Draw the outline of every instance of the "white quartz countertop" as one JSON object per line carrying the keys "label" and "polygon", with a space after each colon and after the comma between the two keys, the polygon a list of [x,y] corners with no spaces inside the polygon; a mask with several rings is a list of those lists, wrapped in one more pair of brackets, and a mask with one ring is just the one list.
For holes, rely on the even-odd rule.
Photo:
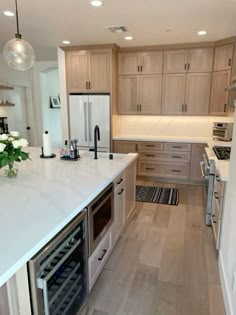
{"label": "white quartz countertop", "polygon": [[223,182],[224,181],[228,181],[229,171],[229,167],[230,161],[218,160],[212,148],[214,147],[212,146],[231,146],[231,142],[227,142],[217,141],[210,140],[209,142],[208,140],[208,148],[205,148],[206,153],[208,157],[208,159],[216,161],[215,162],[216,167],[217,171],[217,174]]}
{"label": "white quartz countertop", "polygon": [[203,137],[191,137],[171,136],[157,136],[135,135],[121,135],[113,137],[113,140],[140,141],[156,141],[171,142],[175,142],[194,143],[207,143],[210,139],[211,138]]}
{"label": "white quartz countertop", "polygon": [[60,161],[58,151],[55,159],[39,159],[41,148],[28,148],[24,151],[30,152],[31,161],[29,160],[21,163],[17,163],[19,170],[17,179],[9,179],[5,177],[3,169],[0,169],[0,192],[1,196],[0,211],[0,250],[1,254],[0,269],[0,286],[4,283],[48,242],[82,210],[111,182],[133,161],[137,158],[137,154],[114,154],[114,160],[108,160],[109,153],[98,153],[98,160],[93,160],[93,152],[80,152],[81,158],[77,161]]}

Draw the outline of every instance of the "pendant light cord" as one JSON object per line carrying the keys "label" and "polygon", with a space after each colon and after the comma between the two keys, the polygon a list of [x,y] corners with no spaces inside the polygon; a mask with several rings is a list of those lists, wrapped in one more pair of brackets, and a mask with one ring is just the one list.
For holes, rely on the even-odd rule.
{"label": "pendant light cord", "polygon": [[17,38],[21,38],[21,35],[19,31],[19,22],[18,13],[18,9],[17,0],[15,0],[16,14],[16,20],[17,32],[16,36]]}

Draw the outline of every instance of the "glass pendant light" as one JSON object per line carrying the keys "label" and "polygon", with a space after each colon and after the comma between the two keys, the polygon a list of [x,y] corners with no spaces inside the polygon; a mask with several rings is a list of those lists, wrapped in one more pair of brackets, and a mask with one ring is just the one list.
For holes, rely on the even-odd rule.
{"label": "glass pendant light", "polygon": [[22,41],[21,35],[19,31],[19,26],[18,13],[17,0],[15,0],[16,12],[16,19],[17,33],[15,34],[15,38],[7,42],[4,47],[3,52],[3,56],[8,65],[15,70],[23,70],[21,71],[29,70],[33,65],[35,61],[35,54],[33,49],[31,45],[27,42],[23,40]]}

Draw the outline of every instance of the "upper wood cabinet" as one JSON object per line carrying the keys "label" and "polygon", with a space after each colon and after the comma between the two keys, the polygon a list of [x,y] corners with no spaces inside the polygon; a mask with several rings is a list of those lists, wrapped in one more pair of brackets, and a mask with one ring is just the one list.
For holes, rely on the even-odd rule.
{"label": "upper wood cabinet", "polygon": [[211,73],[188,73],[187,76],[186,89],[185,102],[184,113],[187,115],[208,115],[209,111],[210,92],[211,84],[211,77],[212,77]]}
{"label": "upper wood cabinet", "polygon": [[188,55],[187,54],[187,50],[175,50],[171,51],[165,51],[164,54],[164,63],[163,72],[166,73],[183,73],[187,71],[187,59]]}
{"label": "upper wood cabinet", "polygon": [[145,74],[160,74],[162,73],[163,61],[163,52],[154,52],[150,51],[152,52],[132,53],[121,53],[119,59],[119,71],[120,75]]}
{"label": "upper wood cabinet", "polygon": [[223,71],[213,72],[212,85],[211,101],[210,110],[210,114],[213,115],[227,115],[228,97],[229,93],[228,92],[225,88],[229,85],[230,81],[231,71],[229,70],[225,70],[227,71]]}
{"label": "upper wood cabinet", "polygon": [[183,113],[184,109],[185,93],[186,79],[186,75],[184,74],[168,74],[163,76],[162,101],[162,113],[168,115],[179,115]]}
{"label": "upper wood cabinet", "polygon": [[95,50],[91,51],[71,51],[66,53],[67,81],[68,92],[109,92],[110,88],[110,52],[107,50]]}
{"label": "upper wood cabinet", "polygon": [[200,48],[198,49],[182,50],[164,51],[164,73],[175,73],[196,72],[208,72],[212,71],[213,55],[213,48]]}
{"label": "upper wood cabinet", "polygon": [[188,52],[188,67],[187,65],[188,72],[192,72],[190,73],[197,72],[210,72],[212,71],[213,61],[213,57],[214,49],[212,48],[200,48],[198,49],[190,49]]}
{"label": "upper wood cabinet", "polygon": [[119,113],[124,114],[159,114],[161,107],[161,99],[162,75],[141,75],[143,76],[135,75],[128,75],[126,76],[120,76],[119,95]]}
{"label": "upper wood cabinet", "polygon": [[234,47],[233,44],[230,44],[226,45],[215,48],[214,68],[214,71],[224,70],[228,70],[231,69],[232,64],[233,52]]}

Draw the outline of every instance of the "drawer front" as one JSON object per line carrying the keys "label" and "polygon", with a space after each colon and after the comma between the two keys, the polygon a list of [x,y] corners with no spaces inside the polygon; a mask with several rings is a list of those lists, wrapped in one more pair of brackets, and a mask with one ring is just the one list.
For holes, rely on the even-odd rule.
{"label": "drawer front", "polygon": [[111,232],[109,232],[100,243],[95,251],[91,257],[89,257],[89,283],[90,291],[102,269],[106,261],[110,254],[111,250]]}
{"label": "drawer front", "polygon": [[114,186],[114,190],[116,190],[116,188],[118,189],[125,181],[125,172],[122,172],[113,182]]}
{"label": "drawer front", "polygon": [[139,159],[145,160],[149,160],[167,162],[172,162],[177,163],[175,162],[182,163],[189,163],[190,161],[190,152],[180,152],[182,153],[176,152],[171,152],[159,151],[161,152],[153,151],[152,152],[146,151],[141,151],[139,154]]}
{"label": "drawer front", "polygon": [[167,178],[174,178],[185,179],[189,178],[189,164],[175,164],[147,162],[143,161],[139,161],[139,175],[144,176],[155,176]]}
{"label": "drawer front", "polygon": [[141,150],[163,150],[163,145],[164,145],[163,143],[155,142],[142,142],[144,143],[140,143],[138,144],[138,148],[139,152]]}
{"label": "drawer front", "polygon": [[165,143],[164,146],[164,150],[175,151],[191,151],[191,144],[183,143]]}

